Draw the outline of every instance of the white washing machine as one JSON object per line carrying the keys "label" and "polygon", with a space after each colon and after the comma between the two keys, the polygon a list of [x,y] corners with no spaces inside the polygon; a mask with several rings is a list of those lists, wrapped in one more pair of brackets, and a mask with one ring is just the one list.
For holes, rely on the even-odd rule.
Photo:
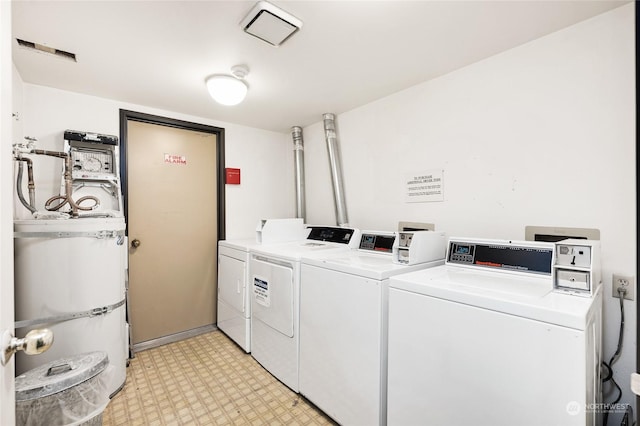
{"label": "white washing machine", "polygon": [[223,240],[218,242],[218,278],[217,327],[240,346],[245,352],[250,353],[250,338],[251,328],[250,324],[251,306],[249,275],[250,248],[265,245],[305,239],[307,232],[302,219],[292,218],[290,219],[267,219],[260,222],[256,230],[256,238],[240,240]]}
{"label": "white washing machine", "polygon": [[596,242],[579,241],[570,247],[566,242],[544,243],[452,238],[448,244],[447,265],[391,277],[389,294],[388,425],[428,424],[465,425],[596,425],[598,421],[597,408],[600,401],[600,377],[602,298]]}
{"label": "white washing machine", "polygon": [[413,244],[404,244],[404,249],[414,251],[395,260],[413,259],[402,264],[393,260],[398,251],[393,250],[397,234],[386,232],[363,232],[358,250],[339,253],[320,258],[303,258],[301,263],[300,316],[300,368],[299,372],[300,392],[341,425],[386,425],[387,325],[388,278],[398,274],[444,264],[446,238],[443,232],[401,232],[402,240],[412,240]]}
{"label": "white washing machine", "polygon": [[251,250],[250,270],[252,286],[251,310],[251,354],[265,369],[295,392],[299,390],[298,377],[299,355],[299,302],[300,280],[300,260],[302,256],[310,257],[327,255],[333,252],[350,250],[356,247],[359,241],[359,230],[351,228],[329,227],[320,227],[312,226],[306,240],[302,242],[279,244],[275,246],[255,248]]}

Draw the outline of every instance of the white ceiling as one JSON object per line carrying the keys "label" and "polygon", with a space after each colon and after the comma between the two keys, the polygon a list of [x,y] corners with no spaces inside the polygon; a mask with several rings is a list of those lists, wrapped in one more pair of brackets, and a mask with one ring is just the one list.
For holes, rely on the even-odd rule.
{"label": "white ceiling", "polygon": [[[94,1],[41,1],[13,0],[13,37],[77,54],[77,63],[19,47],[14,39],[13,59],[23,81],[166,110],[281,132],[288,132],[292,126],[304,126],[320,121],[324,112],[341,113],[506,50],[627,3],[613,0],[507,1],[277,1],[272,2],[303,21],[303,28],[278,48],[244,33],[238,24],[257,1]],[[246,80],[250,87],[246,100],[238,106],[226,107],[217,104],[209,97],[204,81],[211,74],[226,73],[235,64],[246,64],[251,70]]]}

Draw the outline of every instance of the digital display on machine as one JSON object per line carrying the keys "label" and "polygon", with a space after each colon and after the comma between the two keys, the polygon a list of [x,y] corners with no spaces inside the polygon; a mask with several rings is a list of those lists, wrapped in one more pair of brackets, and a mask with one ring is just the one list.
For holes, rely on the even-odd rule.
{"label": "digital display on machine", "polygon": [[507,244],[500,245],[472,243],[450,242],[448,263],[472,265],[481,267],[517,271],[529,272],[549,275],[551,274],[553,255],[553,248],[546,248],[519,246]]}
{"label": "digital display on machine", "polygon": [[307,238],[309,240],[324,241],[337,243],[348,244],[350,241],[353,234],[353,229],[346,228],[328,227],[311,227],[311,230]]}
{"label": "digital display on machine", "polygon": [[473,254],[473,246],[467,245],[456,245],[455,248],[455,253],[458,254],[466,255]]}
{"label": "digital display on machine", "polygon": [[391,253],[395,239],[395,236],[385,235],[367,234],[363,234],[360,243],[359,248],[363,250],[369,250],[374,251]]}

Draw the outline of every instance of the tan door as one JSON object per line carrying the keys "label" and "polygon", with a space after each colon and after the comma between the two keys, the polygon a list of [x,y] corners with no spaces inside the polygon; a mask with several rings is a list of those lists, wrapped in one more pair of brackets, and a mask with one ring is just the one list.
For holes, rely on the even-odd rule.
{"label": "tan door", "polygon": [[128,121],[127,127],[128,233],[130,245],[129,266],[129,309],[133,344],[157,339],[215,323],[216,313],[217,241],[217,212],[216,135],[133,121]]}

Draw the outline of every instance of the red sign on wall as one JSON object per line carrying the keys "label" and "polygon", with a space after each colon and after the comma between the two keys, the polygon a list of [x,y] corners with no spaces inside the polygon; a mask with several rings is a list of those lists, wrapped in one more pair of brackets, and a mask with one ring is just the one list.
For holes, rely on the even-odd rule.
{"label": "red sign on wall", "polygon": [[226,184],[240,184],[241,179],[239,178],[241,177],[240,170],[239,168],[226,168],[225,171],[225,180]]}

